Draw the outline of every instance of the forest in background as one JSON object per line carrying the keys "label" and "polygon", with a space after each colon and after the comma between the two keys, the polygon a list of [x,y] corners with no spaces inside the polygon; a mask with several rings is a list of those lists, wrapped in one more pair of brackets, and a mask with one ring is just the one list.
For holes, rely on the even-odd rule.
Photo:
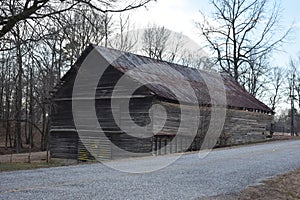
{"label": "forest in background", "polygon": [[[300,109],[300,91],[299,58],[291,59],[289,66],[271,66],[270,61],[272,53],[284,42],[291,30],[284,32],[280,38],[271,38],[278,22],[278,11],[277,5],[272,6],[269,22],[259,26],[266,7],[272,1],[266,0],[245,0],[241,1],[229,0],[215,0],[210,2],[215,6],[216,10],[211,17],[218,21],[218,26],[212,26],[206,19],[195,24],[202,36],[207,42],[207,46],[197,50],[191,50],[185,45],[186,37],[179,33],[174,33],[165,27],[154,24],[147,24],[143,27],[135,27],[134,19],[130,19],[128,12],[146,5],[151,1],[125,1],[124,6],[119,6],[120,1],[94,1],[69,1],[33,0],[11,1],[5,0],[0,2],[0,118],[3,128],[1,129],[5,134],[1,142],[7,148],[13,148],[15,152],[22,152],[25,146],[30,149],[36,146],[34,138],[39,138],[39,150],[47,150],[51,110],[51,95],[54,88],[66,71],[74,64],[81,53],[90,43],[141,54],[157,59],[173,62],[192,67],[229,73],[250,93],[263,101],[276,111],[280,104],[285,103]],[[250,32],[262,30],[260,37],[256,38]],[[213,56],[203,55],[203,49],[207,49]],[[297,110],[291,109],[287,115],[296,115]],[[143,31],[131,31],[141,29]]]}

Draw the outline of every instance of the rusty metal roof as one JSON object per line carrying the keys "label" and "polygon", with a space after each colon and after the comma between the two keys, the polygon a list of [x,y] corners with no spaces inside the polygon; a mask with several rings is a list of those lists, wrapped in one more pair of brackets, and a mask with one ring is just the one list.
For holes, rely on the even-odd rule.
{"label": "rusty metal roof", "polygon": [[[123,73],[125,73],[133,79],[145,85],[157,95],[170,100],[177,100],[178,95],[188,103],[197,103],[201,105],[210,105],[212,100],[209,94],[207,84],[212,84],[214,89],[212,92],[216,92],[221,94],[222,89],[221,87],[225,88],[227,100],[226,105],[229,107],[244,109],[258,110],[272,113],[271,109],[246,91],[243,87],[239,85],[237,81],[229,75],[225,74],[218,75],[213,73],[183,66],[138,55],[130,53],[112,49],[97,46],[95,47],[102,56],[114,67]],[[187,85],[181,83],[188,82],[193,89],[197,98],[195,98],[187,89]],[[176,89],[175,94],[161,85],[166,85],[173,86],[172,89]],[[218,84],[218,77],[222,77],[223,86]],[[213,99],[214,103],[218,104],[218,99]],[[149,84],[147,83],[161,83],[163,84]],[[132,74],[130,70],[134,71]]]}
{"label": "rusty metal roof", "polygon": [[[110,63],[114,68],[125,74],[149,88],[155,94],[163,98],[177,101],[178,97],[185,102],[193,104],[206,105],[211,105],[212,101],[214,104],[223,106],[223,102],[219,102],[218,95],[225,95],[221,92],[225,87],[226,99],[226,106],[238,109],[256,110],[270,113],[274,112],[266,105],[247,92],[243,87],[239,85],[237,81],[228,74],[218,74],[167,62],[149,58],[144,56],[134,54],[117,50],[98,46],[90,45],[83,53],[75,64],[63,77],[57,87],[61,87],[67,79],[72,77],[86,57],[93,49],[96,49],[104,59]],[[192,88],[195,95],[191,94],[190,90],[187,90],[189,84]],[[210,91],[219,94],[214,96],[214,99],[211,98]],[[220,76],[223,84],[220,84]],[[208,86],[214,90],[208,90]],[[172,88],[170,89],[166,88],[165,86]]]}

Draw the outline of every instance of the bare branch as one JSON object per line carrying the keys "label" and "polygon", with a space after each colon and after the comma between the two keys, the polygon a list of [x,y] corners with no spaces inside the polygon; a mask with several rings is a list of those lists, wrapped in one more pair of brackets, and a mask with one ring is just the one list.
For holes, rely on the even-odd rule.
{"label": "bare branch", "polygon": [[114,12],[122,12],[138,8],[144,6],[150,2],[156,0],[140,0],[134,1],[127,5],[121,8],[113,8],[117,1],[105,1],[99,0],[95,1],[85,0],[35,0],[17,1],[19,4],[15,5],[14,1],[6,0],[2,0],[0,3],[0,38],[1,38],[13,29],[19,22],[30,19],[38,19],[47,17],[55,15],[74,9],[75,6],[80,5],[87,5],[91,9],[96,10],[103,13]]}

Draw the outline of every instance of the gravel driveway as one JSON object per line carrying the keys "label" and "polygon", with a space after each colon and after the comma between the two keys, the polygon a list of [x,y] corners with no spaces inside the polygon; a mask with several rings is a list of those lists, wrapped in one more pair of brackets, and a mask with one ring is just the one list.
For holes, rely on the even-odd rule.
{"label": "gravel driveway", "polygon": [[[300,140],[293,141],[285,141],[231,148],[217,149],[211,152],[205,158],[199,159],[199,153],[192,153],[184,155],[174,163],[167,167],[160,170],[149,173],[140,174],[124,173],[108,167],[102,164],[94,164],[64,167],[20,171],[6,172],[0,173],[0,199],[93,199],[196,199],[218,195],[237,195],[239,191],[250,185],[257,184],[260,180],[292,170],[300,167]],[[127,167],[131,169],[137,169],[144,167],[153,163],[162,162],[175,156],[173,155],[124,160],[109,162],[116,167]]]}

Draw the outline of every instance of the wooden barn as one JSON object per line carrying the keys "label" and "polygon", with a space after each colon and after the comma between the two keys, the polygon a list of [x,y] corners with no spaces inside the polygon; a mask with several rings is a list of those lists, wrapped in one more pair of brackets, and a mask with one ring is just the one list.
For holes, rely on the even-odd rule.
{"label": "wooden barn", "polygon": [[[156,155],[195,150],[215,146],[221,146],[254,142],[265,140],[266,126],[273,120],[273,113],[271,109],[248,93],[229,75],[223,74],[219,77],[215,74],[175,64],[157,60],[142,56],[107,48],[92,45],[87,48],[74,66],[63,77],[53,96],[52,120],[50,134],[50,151],[52,157],[59,158],[83,160],[96,158],[100,160],[111,159],[133,156]],[[214,106],[211,102],[218,102],[219,97],[213,99],[211,94],[222,94],[227,103]],[[218,119],[213,121],[222,125],[221,129],[217,131],[217,124],[212,124],[212,117]],[[224,117],[218,115],[217,109],[222,109],[226,111]],[[223,85],[217,83],[217,79],[221,77]]]}

